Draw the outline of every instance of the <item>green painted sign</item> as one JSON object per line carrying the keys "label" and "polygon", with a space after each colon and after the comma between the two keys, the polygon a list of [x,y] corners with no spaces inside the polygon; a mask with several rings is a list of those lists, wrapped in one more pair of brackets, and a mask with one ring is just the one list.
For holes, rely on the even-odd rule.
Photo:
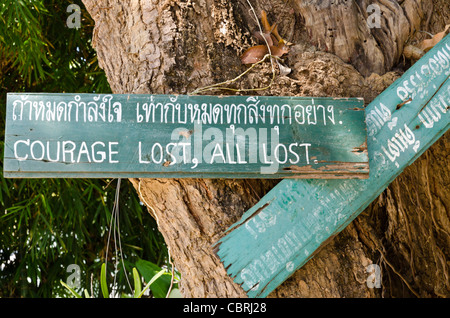
{"label": "green painted sign", "polygon": [[9,93],[7,97],[7,110],[5,144],[4,176],[11,178],[73,177],[94,178],[104,177],[249,178],[367,178],[369,172],[363,99],[356,98],[337,99],[333,98],[226,96],[57,94],[23,94]]}
{"label": "green painted sign", "polygon": [[244,214],[241,220],[229,228],[226,234],[215,246],[217,253],[228,273],[247,293],[249,297],[265,297],[312,257],[319,246],[342,230],[360,213],[409,165],[450,128],[450,35],[448,35],[418,61],[400,78],[366,107],[366,119],[368,131],[368,148],[370,164],[370,178],[363,180],[283,180],[275,187],[255,206]]}

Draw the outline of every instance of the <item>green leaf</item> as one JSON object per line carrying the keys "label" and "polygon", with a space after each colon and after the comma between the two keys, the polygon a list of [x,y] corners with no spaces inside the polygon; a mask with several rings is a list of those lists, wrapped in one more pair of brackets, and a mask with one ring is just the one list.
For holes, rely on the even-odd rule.
{"label": "green leaf", "polygon": [[106,276],[106,265],[104,262],[101,267],[101,275],[100,279],[101,285],[101,290],[104,298],[109,298],[109,294],[107,285]]}
{"label": "green leaf", "polygon": [[173,288],[175,289],[172,289],[168,297],[169,298],[183,298],[183,297],[179,289],[177,288]]}
{"label": "green leaf", "polygon": [[[165,298],[170,287],[171,281],[171,274],[167,273],[161,277],[157,282],[150,287],[152,293],[155,298]],[[145,260],[140,259],[136,262],[136,266],[139,271],[144,278],[145,281],[149,281],[158,273],[162,270],[160,267],[153,263]]]}
{"label": "green leaf", "polygon": [[82,296],[76,292],[73,288],[70,287],[65,283],[61,280],[60,279],[60,283],[67,289],[77,298],[82,298]]}
{"label": "green leaf", "polygon": [[138,295],[141,294],[142,288],[139,274],[136,268],[133,268],[133,272],[134,284],[135,288],[134,295],[135,298],[138,298]]}
{"label": "green leaf", "polygon": [[155,275],[153,277],[141,292],[137,297],[137,298],[141,298],[142,296],[149,287],[161,276],[165,273],[165,270],[163,269]]}

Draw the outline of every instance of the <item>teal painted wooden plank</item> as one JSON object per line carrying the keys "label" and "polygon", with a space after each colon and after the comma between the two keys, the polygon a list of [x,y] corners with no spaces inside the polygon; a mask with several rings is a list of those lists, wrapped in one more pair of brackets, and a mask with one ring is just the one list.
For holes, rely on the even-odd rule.
{"label": "teal painted wooden plank", "polygon": [[228,273],[247,293],[248,297],[265,297],[293,273],[307,262],[324,241],[341,231],[360,213],[409,165],[449,129],[450,123],[450,35],[447,35],[443,40],[414,65],[400,78],[366,107],[366,119],[368,130],[368,147],[371,172],[368,180],[283,180],[275,187],[257,204],[243,215],[242,219],[230,227],[223,238],[217,242],[215,249]]}
{"label": "teal painted wooden plank", "polygon": [[78,177],[89,178],[109,177],[208,178],[367,178],[369,172],[363,102],[361,98],[329,98],[236,96],[134,95],[60,94],[11,94],[7,95],[7,110],[5,144],[4,176],[10,178]]}

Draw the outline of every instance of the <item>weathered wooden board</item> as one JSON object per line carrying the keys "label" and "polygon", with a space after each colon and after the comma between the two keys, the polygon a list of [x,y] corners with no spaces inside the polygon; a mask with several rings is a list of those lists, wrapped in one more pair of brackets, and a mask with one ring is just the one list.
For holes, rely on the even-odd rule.
{"label": "weathered wooden board", "polygon": [[360,213],[409,165],[442,135],[447,131],[450,125],[450,35],[447,35],[442,41],[417,62],[400,78],[366,107],[366,119],[368,130],[368,148],[371,171],[369,180],[283,180],[256,205],[244,214],[241,220],[229,228],[226,234],[215,246],[216,251],[228,273],[247,293],[249,297],[265,297],[312,257],[319,246],[325,241],[342,230]]}
{"label": "weathered wooden board", "polygon": [[256,178],[367,178],[369,172],[363,99],[357,98],[316,98],[292,97],[149,95],[48,94],[18,94],[12,93],[7,95],[7,111],[5,144],[4,177],[42,178],[47,177],[71,177],[94,178],[103,177]]}

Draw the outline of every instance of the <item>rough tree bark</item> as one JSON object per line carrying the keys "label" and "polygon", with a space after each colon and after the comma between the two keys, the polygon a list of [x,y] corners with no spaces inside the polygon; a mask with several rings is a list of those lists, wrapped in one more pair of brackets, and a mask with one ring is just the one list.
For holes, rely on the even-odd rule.
{"label": "rough tree bark", "polygon": [[[216,0],[173,1],[169,0],[84,0],[87,9],[95,21],[93,44],[97,51],[100,65],[105,71],[114,93],[188,93],[197,88],[235,78],[248,67],[241,64],[240,57],[243,51],[256,43],[251,33],[258,29],[249,3],[258,15],[265,10],[271,23],[277,22],[280,35],[291,43],[283,64],[292,70],[286,75],[275,68],[276,77],[269,89],[245,94],[315,96],[364,97],[367,103],[399,77],[413,62],[402,55],[405,45],[416,43],[427,36],[423,31],[434,33],[442,31],[450,16],[450,3],[446,0]],[[450,246],[449,151],[450,143],[448,132],[418,160],[390,185],[388,189],[351,224],[320,251],[315,257],[272,293],[269,297],[450,297],[449,266]],[[229,278],[211,246],[219,239],[224,231],[276,184],[277,180],[165,179],[135,179],[131,181],[155,218],[170,250],[175,265],[182,275],[182,295],[189,297],[245,297],[243,291]],[[260,65],[234,85],[235,88],[255,88],[268,86],[272,76],[270,61]],[[366,266],[373,263],[380,264],[382,272],[383,285],[381,289],[368,289]],[[372,13],[366,9],[372,3],[381,9],[380,28],[369,28],[366,23]],[[207,94],[230,94],[226,91],[211,91]]]}

